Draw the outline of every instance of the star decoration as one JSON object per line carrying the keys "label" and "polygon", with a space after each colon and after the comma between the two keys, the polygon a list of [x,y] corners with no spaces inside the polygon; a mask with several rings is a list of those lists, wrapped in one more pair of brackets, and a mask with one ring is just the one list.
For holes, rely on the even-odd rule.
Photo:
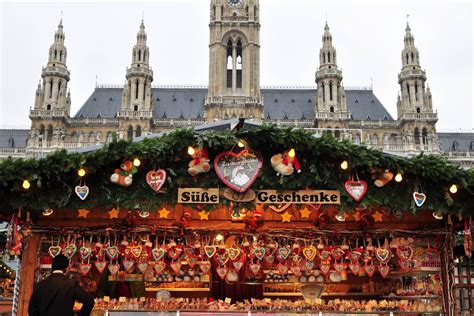
{"label": "star decoration", "polygon": [[167,219],[168,218],[168,214],[171,212],[164,207],[160,210],[159,211],[159,218],[163,218]]}
{"label": "star decoration", "polygon": [[360,211],[358,211],[354,213],[353,216],[355,220],[356,221],[360,221],[362,214],[361,215]]}
{"label": "star decoration", "polygon": [[285,213],[281,214],[282,220],[282,222],[291,222],[291,217],[294,215],[289,214],[288,211],[285,211]]}
{"label": "star decoration", "polygon": [[376,211],[373,215],[373,217],[376,223],[377,222],[382,222],[383,220],[383,214],[378,211]]}
{"label": "star decoration", "polygon": [[80,209],[76,210],[78,211],[78,217],[81,218],[81,217],[83,218],[87,218],[87,216],[90,211],[86,209]]}
{"label": "star decoration", "polygon": [[209,220],[209,212],[207,212],[203,210],[199,212],[198,213],[200,217],[200,220]]}
{"label": "star decoration", "polygon": [[300,210],[301,218],[309,218],[310,213],[311,215],[311,210],[308,210],[306,207]]}
{"label": "star decoration", "polygon": [[108,212],[107,212],[109,215],[109,219],[113,219],[114,218],[118,219],[119,217],[119,215],[120,211],[119,211],[114,208],[113,208]]}

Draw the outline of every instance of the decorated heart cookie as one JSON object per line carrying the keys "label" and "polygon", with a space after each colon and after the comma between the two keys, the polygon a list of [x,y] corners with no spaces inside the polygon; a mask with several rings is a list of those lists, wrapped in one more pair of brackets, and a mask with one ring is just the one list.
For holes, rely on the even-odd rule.
{"label": "decorated heart cookie", "polygon": [[87,197],[89,193],[89,187],[85,185],[83,186],[76,186],[75,188],[75,192],[78,197],[82,200],[85,200]]}
{"label": "decorated heart cookie", "polygon": [[286,260],[290,254],[291,252],[291,250],[287,247],[282,247],[278,249],[278,253],[281,258],[281,259]]}
{"label": "decorated heart cookie", "polygon": [[356,201],[360,201],[365,194],[367,190],[367,185],[366,181],[362,180],[355,181],[351,180],[347,180],[344,186],[349,195]]}
{"label": "decorated heart cookie", "polygon": [[227,249],[229,257],[232,261],[236,260],[240,254],[241,253],[241,249],[239,248],[232,247],[228,249]]}
{"label": "decorated heart cookie", "polygon": [[173,271],[177,274],[178,274],[180,270],[182,265],[181,262],[177,261],[176,262],[172,262],[170,265]]}
{"label": "decorated heart cookie", "polygon": [[208,274],[211,268],[211,263],[208,261],[204,262],[203,262],[199,264],[199,266],[200,270],[204,273],[202,274]]}
{"label": "decorated heart cookie", "polygon": [[317,253],[317,249],[312,245],[311,246],[303,248],[303,254],[308,261],[310,261],[314,259]]}
{"label": "decorated heart cookie", "polygon": [[48,250],[48,251],[50,255],[50,256],[54,258],[55,257],[59,254],[60,254],[62,250],[60,246],[50,246]]}
{"label": "decorated heart cookie", "polygon": [[92,249],[89,247],[82,246],[81,248],[80,246],[79,252],[81,259],[85,260],[85,259],[89,258],[92,252]]}
{"label": "decorated heart cookie", "polygon": [[208,258],[212,258],[216,252],[217,248],[214,246],[206,246],[204,247],[205,253],[206,254]]}
{"label": "decorated heart cookie", "polygon": [[386,278],[388,275],[390,271],[390,267],[387,265],[383,265],[381,264],[378,268],[380,273],[383,278]]}
{"label": "decorated heart cookie", "polygon": [[228,270],[227,271],[227,267],[218,267],[216,270],[217,273],[222,280],[224,279],[226,275]]}
{"label": "decorated heart cookie", "polygon": [[141,273],[145,273],[148,267],[148,263],[146,262],[141,262],[137,264],[137,267]]}
{"label": "decorated heart cookie", "polygon": [[138,258],[139,258],[142,253],[142,249],[143,250],[141,245],[136,245],[138,246],[131,246],[127,247],[130,248],[130,251],[133,257]]}
{"label": "decorated heart cookie", "polygon": [[239,272],[243,265],[243,262],[239,261],[234,261],[233,263],[232,261],[233,268],[234,266],[235,271]]}
{"label": "decorated heart cookie", "polygon": [[250,268],[253,273],[256,274],[260,271],[261,267],[261,265],[256,263],[252,264],[250,264]]}
{"label": "decorated heart cookie", "polygon": [[162,259],[166,252],[165,249],[161,248],[153,248],[152,251],[152,255],[155,261],[158,261]]}
{"label": "decorated heart cookie", "polygon": [[123,264],[125,271],[129,273],[132,272],[135,264],[135,262],[131,260],[125,260],[124,259]]}
{"label": "decorated heart cookie", "polygon": [[156,274],[161,274],[161,272],[163,272],[166,267],[166,266],[165,262],[161,261],[157,261],[159,262],[156,262],[154,266],[154,271],[155,269]]}
{"label": "decorated heart cookie", "polygon": [[119,252],[119,251],[117,246],[110,246],[105,249],[107,256],[111,259],[109,260],[114,260],[118,258]]}
{"label": "decorated heart cookie", "polygon": [[99,273],[103,273],[103,272],[107,266],[108,263],[105,261],[96,261],[94,264],[96,268],[99,272]]}
{"label": "decorated heart cookie", "polygon": [[280,275],[286,275],[288,272],[288,266],[285,264],[280,263],[278,264],[277,265],[277,269]]}
{"label": "decorated heart cookie", "polygon": [[162,169],[158,169],[160,170],[153,171],[149,171],[146,175],[146,181],[149,186],[156,192],[160,192],[159,191],[165,182],[166,180],[166,171]]}
{"label": "decorated heart cookie", "polygon": [[260,260],[262,260],[264,258],[266,251],[264,247],[255,247],[257,248],[253,248],[253,252],[256,258]]}
{"label": "decorated heart cookie", "polygon": [[73,257],[77,250],[77,248],[75,244],[69,244],[63,251],[64,255],[70,260]]}
{"label": "decorated heart cookie", "polygon": [[109,266],[108,264],[108,269],[111,275],[116,275],[119,270],[120,266],[117,264],[110,264]]}
{"label": "decorated heart cookie", "polygon": [[349,268],[354,275],[358,275],[361,267],[359,263],[351,263],[347,266],[349,266]]}
{"label": "decorated heart cookie", "polygon": [[390,249],[386,248],[376,248],[375,250],[375,254],[376,258],[381,262],[379,263],[387,263],[389,260],[390,262],[391,254]]}
{"label": "decorated heart cookie", "polygon": [[89,272],[92,266],[92,265],[88,263],[89,264],[81,263],[79,266],[80,271],[83,276],[86,276]]}
{"label": "decorated heart cookie", "polygon": [[425,203],[426,199],[426,195],[424,193],[414,192],[413,193],[413,198],[417,207],[420,207]]}

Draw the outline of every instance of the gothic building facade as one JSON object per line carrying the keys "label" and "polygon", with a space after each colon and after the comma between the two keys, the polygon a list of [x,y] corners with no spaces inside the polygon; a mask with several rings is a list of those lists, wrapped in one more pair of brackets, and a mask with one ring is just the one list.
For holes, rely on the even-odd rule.
{"label": "gothic building facade", "polygon": [[[330,132],[336,137],[390,152],[402,154],[435,153],[451,156],[467,166],[474,163],[474,135],[442,134],[436,131],[437,114],[434,108],[425,70],[421,68],[420,53],[416,47],[413,34],[407,23],[404,36],[404,47],[401,53],[401,68],[398,79],[400,90],[397,100],[397,117],[393,118],[375,95],[371,88],[351,88],[343,86],[343,74],[339,67],[336,53],[328,23],[324,27],[318,67],[315,72],[314,86],[306,88],[260,87],[260,5],[258,0],[210,0],[209,82],[207,86],[152,86],[153,72],[150,66],[152,55],[147,45],[147,34],[142,20],[132,52],[132,61],[125,74],[126,82],[123,86],[97,86],[76,114],[70,114],[71,95],[68,89],[70,74],[67,64],[67,52],[62,22],[58,25],[48,56],[48,62],[42,70],[41,80],[36,91],[34,105],[30,112],[31,126],[30,130],[0,130],[0,157],[13,156],[37,156],[61,148],[77,148],[110,142],[113,138],[130,139],[153,133],[179,128],[212,124],[217,121],[238,118],[282,125],[289,125],[314,130],[315,133]],[[458,155],[448,154],[455,151],[466,153]]]}

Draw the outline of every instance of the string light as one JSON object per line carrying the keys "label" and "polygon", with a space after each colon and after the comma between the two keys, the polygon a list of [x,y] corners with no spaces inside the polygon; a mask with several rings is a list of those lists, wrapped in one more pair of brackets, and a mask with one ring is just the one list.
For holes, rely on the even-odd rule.
{"label": "string light", "polygon": [[288,156],[291,158],[295,157],[295,152],[294,148],[291,148],[288,153]]}
{"label": "string light", "polygon": [[348,165],[348,161],[345,160],[341,163],[340,168],[344,170],[348,169],[349,163]]}
{"label": "string light", "polygon": [[238,147],[243,148],[245,147],[245,142],[243,140],[239,140],[238,145]]}
{"label": "string light", "polygon": [[398,172],[395,177],[395,181],[397,182],[401,182],[403,178],[401,173],[399,172]]}
{"label": "string light", "polygon": [[81,167],[81,168],[77,170],[77,174],[81,177],[84,177],[86,173],[86,170],[85,169]]}
{"label": "string light", "polygon": [[45,216],[51,216],[49,215],[53,214],[54,211],[50,208],[43,210],[42,215]]}
{"label": "string light", "polygon": [[224,240],[224,236],[221,234],[217,234],[215,238],[216,241],[220,241]]}
{"label": "string light", "polygon": [[192,146],[188,146],[187,153],[192,156],[193,154],[194,156],[195,150]]}
{"label": "string light", "polygon": [[452,184],[450,188],[449,189],[450,192],[454,194],[458,191],[458,189],[456,184]]}
{"label": "string light", "polygon": [[133,164],[135,167],[139,167],[141,163],[140,159],[136,158],[134,158],[133,163]]}
{"label": "string light", "polygon": [[26,179],[24,181],[23,179],[22,187],[26,190],[28,190],[31,186],[30,182]]}

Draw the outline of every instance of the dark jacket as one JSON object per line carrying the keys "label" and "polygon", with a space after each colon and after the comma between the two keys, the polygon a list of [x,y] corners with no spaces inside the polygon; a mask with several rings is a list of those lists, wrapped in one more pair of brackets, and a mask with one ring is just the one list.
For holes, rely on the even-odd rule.
{"label": "dark jacket", "polygon": [[82,309],[79,311],[78,316],[86,316],[90,315],[94,305],[93,297],[89,294],[79,285],[77,281],[69,279],[62,273],[53,273],[47,278],[35,285],[29,304],[28,311],[30,316],[73,316],[73,308],[75,299],[83,304]]}
{"label": "dark jacket", "polygon": [[[116,292],[116,287],[117,281],[109,281],[110,273],[108,269],[105,269],[101,276],[98,284],[96,296],[100,298],[107,296],[111,298],[117,298],[119,297]],[[129,286],[131,297],[137,298],[141,297],[145,297],[145,286],[143,281],[135,281],[131,282],[127,281],[126,284]]]}

